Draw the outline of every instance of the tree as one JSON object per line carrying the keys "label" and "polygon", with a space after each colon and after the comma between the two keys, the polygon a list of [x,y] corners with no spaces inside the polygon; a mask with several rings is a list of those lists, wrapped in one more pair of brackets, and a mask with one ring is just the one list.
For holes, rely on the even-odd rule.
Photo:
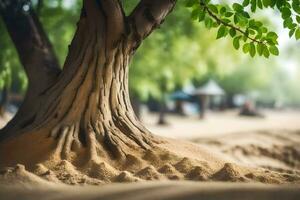
{"label": "tree", "polygon": [[[53,170],[58,169],[53,166],[62,164],[66,166],[70,163],[83,173],[92,177],[110,181],[128,176],[124,170],[128,170],[132,173],[158,173],[152,166],[144,167],[150,164],[160,168],[169,179],[181,177],[167,176],[168,171],[173,168],[166,163],[177,162],[185,166],[187,162],[191,162],[191,158],[183,158],[185,153],[177,150],[185,147],[192,152],[198,151],[200,156],[201,149],[183,143],[175,150],[168,147],[176,142],[152,135],[135,117],[130,104],[128,92],[128,64],[141,42],[151,34],[154,29],[158,28],[175,6],[176,0],[141,0],[129,15],[126,15],[121,3],[117,0],[84,0],[81,14],[73,40],[69,48],[69,52],[62,70],[57,67],[57,63],[49,63],[48,58],[53,54],[43,48],[50,45],[42,30],[38,27],[32,27],[19,35],[15,29],[17,23],[29,24],[24,27],[30,27],[36,19],[29,7],[16,1],[2,0],[0,5],[3,18],[15,44],[29,80],[29,87],[24,103],[16,116],[1,132],[0,154],[1,158],[0,166],[9,166],[21,163],[34,170],[36,164],[40,163]],[[214,19],[216,24],[222,25],[218,33],[218,37],[226,36],[228,26],[243,35],[246,42],[247,38],[252,41],[245,48],[252,56],[254,42],[258,43],[264,52],[277,54],[275,33],[262,34],[260,38],[251,38],[251,25],[248,32],[223,21],[216,15],[218,8],[207,1],[189,1],[189,6],[198,7],[191,16],[202,15],[203,11],[207,12],[210,17],[206,23],[212,25]],[[237,23],[241,24],[246,21],[241,15],[243,8],[240,4],[233,4],[237,17]],[[217,169],[222,160],[218,158],[209,157],[211,168]],[[196,160],[196,164],[189,165],[189,171],[193,171],[195,166],[204,164]],[[23,10],[21,17],[19,12],[14,12],[20,5]],[[224,164],[224,170],[230,171],[232,166]],[[33,52],[34,57],[30,56],[25,57],[29,50]],[[147,175],[140,175],[141,178],[147,179]],[[262,27],[254,21],[255,26]],[[197,168],[198,172],[202,173],[201,169]],[[206,179],[201,175],[199,179]]]}
{"label": "tree", "polygon": [[29,86],[24,101],[17,114],[2,131],[8,134],[1,134],[0,138],[14,135],[11,133],[16,133],[18,129],[23,126],[26,121],[33,118],[36,114],[38,112],[39,106],[42,103],[38,97],[43,91],[50,87],[54,82],[60,72],[60,68],[57,59],[53,56],[55,55],[52,49],[52,47],[35,14],[26,3],[21,3],[18,1],[11,1],[9,2],[3,1],[1,5],[1,14],[12,39],[16,47],[19,56],[29,81]]}

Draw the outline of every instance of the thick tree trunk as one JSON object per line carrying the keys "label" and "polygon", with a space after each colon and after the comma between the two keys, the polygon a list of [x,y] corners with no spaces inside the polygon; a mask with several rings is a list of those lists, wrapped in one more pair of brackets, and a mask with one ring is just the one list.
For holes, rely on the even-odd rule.
{"label": "thick tree trunk", "polygon": [[[36,80],[48,75],[48,70],[36,68],[40,72],[33,72],[27,56],[20,56],[29,78],[30,83],[27,98],[34,101],[29,103],[25,101],[22,108],[12,122],[2,130],[0,149],[1,158],[0,165],[13,165],[19,163],[23,163],[27,165],[50,160],[55,161],[64,159],[76,162],[81,162],[83,157],[88,159],[89,163],[98,163],[105,158],[112,159],[125,160],[130,152],[140,152],[152,148],[157,141],[139,121],[135,116],[130,103],[128,91],[128,64],[135,50],[141,42],[164,18],[174,6],[175,1],[166,0],[162,1],[141,1],[131,15],[126,18],[118,0],[102,1],[95,1],[85,0],[84,4],[76,33],[70,47],[63,70],[58,76],[37,86]],[[14,33],[16,23],[8,13],[9,7],[1,11],[7,26],[16,45],[20,55],[24,54],[24,48],[29,46],[38,53],[32,59],[42,53],[49,53],[35,46],[35,40],[26,43],[22,38],[18,40],[22,36]],[[34,150],[32,138],[38,141],[45,141],[44,137],[49,137],[45,145],[37,147],[39,152]],[[21,17],[24,23],[32,21],[26,12],[25,16]],[[42,55],[46,60],[37,60],[41,65],[48,60],[46,55]],[[25,148],[32,149],[27,155],[22,154]],[[29,38],[35,38],[34,34]]]}
{"label": "thick tree trunk", "polygon": [[138,119],[141,120],[141,102],[138,96],[134,95],[131,94],[130,97],[132,107],[135,114]]}

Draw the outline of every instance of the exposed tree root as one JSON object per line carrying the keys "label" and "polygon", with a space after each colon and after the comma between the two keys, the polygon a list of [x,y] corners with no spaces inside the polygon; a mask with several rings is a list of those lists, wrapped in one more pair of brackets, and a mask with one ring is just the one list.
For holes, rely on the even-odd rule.
{"label": "exposed tree root", "polygon": [[[216,157],[211,157],[211,161],[204,158],[193,159],[193,156],[187,157],[183,157],[165,145],[171,141],[165,141],[149,150],[136,151],[135,149],[131,149],[131,154],[127,153],[124,159],[117,159],[108,155],[104,149],[98,143],[97,139],[94,137],[84,146],[72,148],[73,144],[78,142],[71,133],[74,133],[74,128],[66,128],[66,126],[55,140],[57,145],[51,154],[51,158],[37,163],[25,173],[21,173],[21,176],[28,176],[28,173],[33,173],[48,181],[57,183],[76,184],[93,184],[97,185],[106,183],[117,182],[133,182],[147,180],[182,180],[205,181],[255,182],[275,184],[288,183],[300,183],[300,176],[293,175],[293,179],[286,173],[281,173],[261,168],[250,168],[237,165],[239,164],[230,163]],[[25,170],[24,165],[17,165],[17,168],[7,168],[1,171],[0,179],[16,176],[20,176],[20,169]],[[207,152],[201,150],[201,148],[195,146],[187,154],[206,154]],[[125,152],[129,152],[128,146]]]}

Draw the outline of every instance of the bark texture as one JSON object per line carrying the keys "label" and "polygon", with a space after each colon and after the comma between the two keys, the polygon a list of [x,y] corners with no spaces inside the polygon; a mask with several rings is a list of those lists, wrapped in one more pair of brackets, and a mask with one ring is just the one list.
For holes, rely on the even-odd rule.
{"label": "bark texture", "polygon": [[40,22],[34,11],[28,7],[28,1],[20,0],[0,0],[0,13],[7,28],[9,34],[15,46],[24,69],[28,78],[29,86],[24,101],[17,114],[0,133],[0,141],[6,137],[10,137],[16,134],[18,130],[30,123],[38,111],[40,104],[42,104],[39,97],[43,91],[47,90],[56,80],[61,71],[56,57],[51,44],[47,36],[44,31]]}
{"label": "bark texture", "polygon": [[[25,102],[16,117],[2,131],[1,135],[2,143],[7,143],[11,136],[23,137],[34,134],[47,135],[53,143],[50,155],[55,159],[75,160],[78,155],[83,152],[90,162],[98,162],[100,156],[114,159],[125,160],[129,152],[134,151],[140,152],[152,148],[156,141],[145,127],[136,118],[130,103],[128,91],[128,64],[136,49],[144,38],[152,32],[163,20],[175,5],[175,0],[156,0],[152,1],[144,0],[139,3],[130,16],[126,17],[119,1],[115,0],[85,0],[78,26],[62,71],[58,70],[57,63],[49,63],[48,59],[52,61],[52,49],[33,11],[25,12],[16,11],[12,4],[8,1],[1,1],[1,12],[11,36],[16,46],[29,79],[29,88],[26,99],[31,101]],[[14,153],[3,158],[12,165],[20,162],[19,158],[15,158]],[[17,34],[16,29],[20,28],[20,23],[24,23],[26,33]],[[32,49],[31,55],[27,55],[28,48]],[[13,16],[10,12],[14,12]]]}

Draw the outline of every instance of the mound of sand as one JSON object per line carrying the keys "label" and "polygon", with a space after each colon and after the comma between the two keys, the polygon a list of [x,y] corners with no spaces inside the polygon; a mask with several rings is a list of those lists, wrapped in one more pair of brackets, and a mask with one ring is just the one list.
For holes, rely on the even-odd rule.
{"label": "mound of sand", "polygon": [[[208,138],[195,140],[199,145],[181,141],[165,139],[157,145],[157,149],[148,150],[141,154],[128,154],[125,160],[114,162],[108,162],[104,159],[92,160],[82,164],[66,160],[57,160],[38,163],[33,167],[29,167],[19,164],[12,167],[6,167],[0,171],[0,196],[5,196],[6,200],[21,199],[25,200],[44,199],[54,200],[59,199],[108,199],[112,200],[125,199],[198,199],[251,199],[285,199],[290,200],[299,199],[300,193],[299,185],[273,186],[269,184],[283,184],[287,183],[300,184],[299,154],[300,132],[294,131],[273,131],[269,132],[261,131],[260,132],[228,135],[221,138]],[[67,185],[101,185],[101,187],[83,186],[85,187],[75,186],[71,187]],[[205,185],[194,182],[187,182],[182,180],[205,181]],[[227,182],[240,182],[238,185]],[[224,183],[210,183],[215,181]],[[120,181],[124,184],[115,184]],[[173,180],[181,180],[179,183]],[[140,182],[136,185],[132,182]],[[114,183],[109,185],[105,183]],[[130,182],[130,184],[123,183]]]}
{"label": "mound of sand", "polygon": [[260,167],[274,171],[288,174],[300,175],[300,131],[275,130],[271,131],[262,131],[228,134],[221,137],[214,137],[195,139],[192,141],[208,147],[211,149],[227,155],[237,163],[253,167]]}
{"label": "mound of sand", "polygon": [[[280,172],[262,168],[248,167],[238,162],[231,161],[227,161],[223,158],[219,158],[217,153],[201,147],[188,143],[173,140],[169,143],[163,143],[164,151],[147,151],[139,158],[135,155],[129,155],[120,165],[113,165],[105,161],[98,162],[90,161],[86,164],[82,166],[78,166],[66,160],[56,161],[56,164],[48,165],[44,163],[39,163],[32,169],[27,169],[22,165],[18,165],[13,168],[6,168],[0,172],[0,179],[3,182],[12,182],[16,180],[29,183],[36,182],[40,180],[58,183],[64,183],[74,185],[83,185],[87,184],[96,185],[114,182],[133,182],[145,180],[149,181],[160,180],[182,180],[205,181],[251,182],[256,182],[277,184],[282,183],[300,183],[300,177],[294,170]],[[154,165],[152,165],[151,158],[154,158]],[[142,158],[147,157],[147,160]]]}
{"label": "mound of sand", "polygon": [[64,160],[54,157],[53,160],[47,160],[35,163],[31,162],[27,165],[23,163],[10,167],[3,168],[0,173],[0,182],[15,183],[37,183],[41,181],[42,184],[50,182],[54,183],[74,185],[102,185],[106,183],[125,182],[177,180],[206,181],[249,182],[256,182],[272,184],[300,183],[300,171],[299,173],[300,152],[298,148],[300,139],[299,132],[290,132],[284,135],[279,132],[259,132],[257,133],[251,133],[232,135],[220,138],[213,138],[194,140],[201,145],[198,145],[188,142],[162,138],[160,142],[153,149],[139,152],[130,151],[123,160],[113,159],[106,157],[97,157],[97,159],[87,159],[82,155],[79,160],[74,159]]}

